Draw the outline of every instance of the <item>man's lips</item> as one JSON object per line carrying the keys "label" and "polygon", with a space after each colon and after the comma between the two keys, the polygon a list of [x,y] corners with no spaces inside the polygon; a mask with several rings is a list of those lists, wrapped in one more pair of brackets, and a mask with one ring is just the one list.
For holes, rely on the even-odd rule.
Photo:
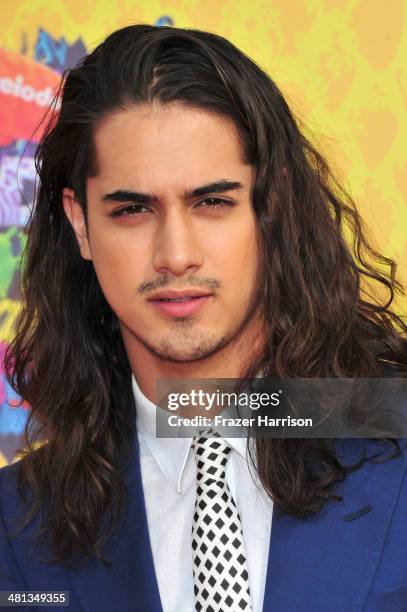
{"label": "man's lips", "polygon": [[191,298],[202,297],[207,296],[212,294],[206,291],[190,289],[188,290],[165,290],[159,291],[155,293],[149,297],[149,301],[162,300],[172,300],[184,298]]}
{"label": "man's lips", "polygon": [[148,301],[163,314],[170,317],[182,317],[194,314],[200,310],[212,297],[213,294],[196,290],[189,290],[181,291],[167,290],[158,292],[149,297]]}

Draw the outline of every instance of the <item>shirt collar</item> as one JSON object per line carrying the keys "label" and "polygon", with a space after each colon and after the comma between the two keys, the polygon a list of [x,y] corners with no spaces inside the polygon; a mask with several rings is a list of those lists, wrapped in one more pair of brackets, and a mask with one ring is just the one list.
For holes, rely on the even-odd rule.
{"label": "shirt collar", "polygon": [[[141,435],[146,446],[158,465],[165,478],[177,493],[182,493],[182,479],[187,462],[193,438],[180,437],[178,438],[156,438],[156,411],[163,411],[160,407],[156,405],[147,398],[141,390],[133,374],[132,375],[132,387],[136,405],[136,422],[137,432]],[[242,437],[240,438],[225,438],[233,449],[246,459],[247,438]]]}

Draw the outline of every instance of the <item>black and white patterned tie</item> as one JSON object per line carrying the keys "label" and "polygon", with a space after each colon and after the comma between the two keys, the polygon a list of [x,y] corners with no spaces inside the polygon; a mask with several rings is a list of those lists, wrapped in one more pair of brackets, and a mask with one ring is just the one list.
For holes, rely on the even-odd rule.
{"label": "black and white patterned tie", "polygon": [[251,611],[250,593],[246,558],[245,556],[240,517],[234,500],[225,479],[225,466],[231,449],[226,440],[210,429],[199,437],[194,438],[192,444],[197,466],[197,488],[194,517],[192,529],[193,569],[195,601],[195,608],[197,612]]}

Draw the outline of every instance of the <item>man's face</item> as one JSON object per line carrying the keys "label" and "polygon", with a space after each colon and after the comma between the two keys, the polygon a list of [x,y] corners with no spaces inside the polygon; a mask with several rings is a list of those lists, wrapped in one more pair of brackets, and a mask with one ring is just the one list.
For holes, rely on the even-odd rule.
{"label": "man's face", "polygon": [[161,359],[184,362],[207,357],[237,338],[253,319],[259,259],[259,244],[251,198],[254,176],[254,168],[244,163],[242,149],[235,126],[230,120],[201,110],[187,108],[177,104],[164,106],[156,104],[137,106],[111,115],[103,120],[96,130],[95,139],[98,173],[87,181],[87,195],[89,234],[85,230],[82,212],[71,191],[64,189],[64,208],[75,230],[83,257],[92,260],[102,291],[119,320],[121,330],[127,346],[131,343],[132,351],[146,350]]}

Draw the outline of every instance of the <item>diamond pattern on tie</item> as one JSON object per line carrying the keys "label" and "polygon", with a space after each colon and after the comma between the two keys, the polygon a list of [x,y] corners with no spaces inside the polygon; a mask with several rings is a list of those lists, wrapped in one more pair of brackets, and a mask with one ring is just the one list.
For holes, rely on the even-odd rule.
{"label": "diamond pattern on tie", "polygon": [[225,467],[231,448],[224,439],[210,429],[199,437],[195,437],[192,444],[197,466],[196,483],[197,487],[192,534],[193,567],[195,602],[196,612],[219,612],[229,610],[236,612],[251,612],[250,593],[246,559],[244,549],[240,517],[234,500],[231,494],[225,478]]}

